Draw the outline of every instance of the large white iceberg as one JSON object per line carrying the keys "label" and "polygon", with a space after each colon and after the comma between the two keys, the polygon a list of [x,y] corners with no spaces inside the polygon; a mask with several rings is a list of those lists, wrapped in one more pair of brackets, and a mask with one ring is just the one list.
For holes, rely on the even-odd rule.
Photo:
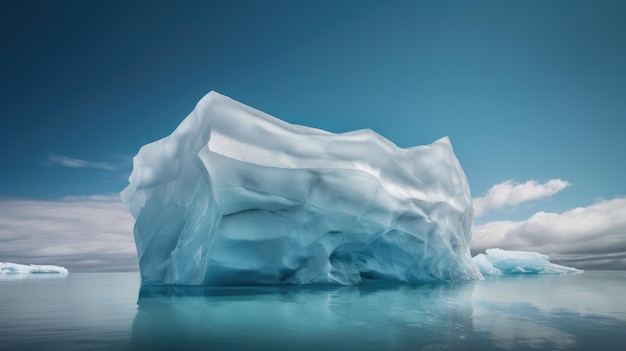
{"label": "large white iceberg", "polygon": [[556,274],[579,273],[584,271],[571,267],[567,267],[549,262],[549,256],[538,253],[519,251],[511,251],[494,248],[485,250],[486,254],[479,254],[473,257],[473,260],[484,276],[499,276],[505,274]]}
{"label": "large white iceberg", "polygon": [[67,269],[63,267],[56,266],[50,265],[26,265],[4,262],[0,262],[0,275],[27,274],[55,274],[66,275],[69,273]]}
{"label": "large white iceberg", "polygon": [[142,281],[149,284],[203,285],[360,284],[375,281],[422,282],[481,279],[481,275],[472,262],[469,247],[473,208],[468,182],[447,137],[428,145],[403,149],[369,129],[339,134],[287,123],[212,91],[205,96],[171,135],[142,147],[134,159],[134,168],[122,197],[136,221],[134,230]]}

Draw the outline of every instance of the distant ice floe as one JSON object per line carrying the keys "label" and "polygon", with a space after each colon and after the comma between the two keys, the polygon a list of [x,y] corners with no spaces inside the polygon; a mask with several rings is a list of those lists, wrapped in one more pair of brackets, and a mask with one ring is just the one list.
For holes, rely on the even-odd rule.
{"label": "distant ice floe", "polygon": [[580,273],[584,271],[572,267],[568,267],[552,263],[550,263],[548,255],[533,252],[513,251],[503,250],[496,248],[486,250],[486,254],[479,254],[473,257],[473,262],[484,276],[498,276],[508,274],[557,274]]}
{"label": "distant ice floe", "polygon": [[4,262],[0,262],[0,275],[13,275],[36,274],[51,274],[68,275],[69,271],[64,267],[49,265],[24,265],[12,263]]}

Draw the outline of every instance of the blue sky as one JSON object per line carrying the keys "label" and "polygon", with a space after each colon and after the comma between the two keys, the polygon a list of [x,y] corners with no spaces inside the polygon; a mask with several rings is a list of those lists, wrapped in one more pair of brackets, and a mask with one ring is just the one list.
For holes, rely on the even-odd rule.
{"label": "blue sky", "polygon": [[[9,208],[13,201],[32,201],[53,204],[57,201],[102,201],[98,196],[118,193],[126,186],[133,156],[142,145],[168,135],[208,91],[215,90],[286,121],[341,132],[369,127],[402,147],[429,143],[443,136],[449,136],[470,183],[474,197],[484,197],[492,186],[508,181],[527,195],[493,205],[475,220],[477,225],[508,221],[524,222],[540,211],[567,217],[568,211],[621,200],[625,195],[626,163],[623,154],[626,149],[626,38],[625,3],[621,1],[568,1],[561,1],[194,1],[179,2],[169,1],[18,1],[0,3],[0,118],[0,196]],[[626,266],[626,227],[617,224],[609,230],[620,239],[617,260]],[[530,180],[541,186],[552,180],[567,182],[532,197]],[[0,241],[10,242],[3,234],[0,222]]]}

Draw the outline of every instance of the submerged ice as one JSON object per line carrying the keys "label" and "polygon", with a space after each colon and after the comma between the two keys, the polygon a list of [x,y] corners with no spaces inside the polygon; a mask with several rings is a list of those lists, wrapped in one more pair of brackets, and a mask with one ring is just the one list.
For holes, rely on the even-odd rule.
{"label": "submerged ice", "polygon": [[68,271],[66,268],[57,266],[49,265],[26,265],[4,262],[0,262],[0,275],[5,274],[5,275],[14,274],[56,274],[67,275]]}
{"label": "submerged ice", "polygon": [[134,168],[122,197],[136,221],[134,232],[143,283],[194,285],[359,284],[375,281],[419,282],[469,280],[482,278],[469,253],[470,232],[473,210],[468,182],[447,137],[428,145],[403,149],[369,129],[339,134],[287,123],[212,91],[203,98],[171,135],[142,147],[134,159]]}
{"label": "submerged ice", "polygon": [[497,276],[505,274],[557,274],[578,273],[583,271],[573,268],[551,263],[548,256],[539,253],[518,251],[508,251],[495,248],[486,250],[486,254],[479,254],[472,258],[474,262],[484,276]]}

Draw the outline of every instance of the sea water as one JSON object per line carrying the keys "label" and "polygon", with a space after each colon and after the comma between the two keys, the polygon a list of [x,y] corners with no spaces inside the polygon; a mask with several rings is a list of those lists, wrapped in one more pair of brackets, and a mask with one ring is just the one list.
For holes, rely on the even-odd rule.
{"label": "sea water", "polygon": [[521,276],[460,283],[355,287],[245,287],[229,288],[141,287],[138,273],[71,273],[67,276],[0,277],[0,350],[354,350],[623,350],[626,343],[626,271],[588,271],[582,274],[555,276]]}

